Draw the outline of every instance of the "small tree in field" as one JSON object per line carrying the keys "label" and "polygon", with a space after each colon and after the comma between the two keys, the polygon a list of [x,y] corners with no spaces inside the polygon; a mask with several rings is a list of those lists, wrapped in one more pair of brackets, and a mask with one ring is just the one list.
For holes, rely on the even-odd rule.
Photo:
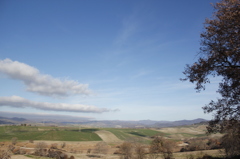
{"label": "small tree in field", "polygon": [[44,142],[38,142],[35,147],[35,154],[38,156],[46,156],[47,152],[46,147],[47,149],[47,144]]}
{"label": "small tree in field", "polygon": [[155,159],[159,157],[160,153],[162,155],[164,159],[171,159],[173,154],[171,153],[173,153],[173,149],[175,146],[175,145],[172,141],[164,139],[163,137],[155,137],[151,144],[150,149],[150,154],[151,158]]}
{"label": "small tree in field", "polygon": [[3,149],[5,150],[0,150],[0,159],[11,159],[11,157],[12,153],[11,153],[10,149]]}
{"label": "small tree in field", "polygon": [[107,154],[108,150],[108,146],[106,142],[100,142],[96,144],[94,148],[93,152],[97,154]]}
{"label": "small tree in field", "polygon": [[13,137],[12,139],[12,143],[14,146],[17,142],[18,138],[17,137]]}
{"label": "small tree in field", "polygon": [[143,145],[139,143],[135,143],[134,146],[135,154],[135,158],[138,159],[144,159],[146,154],[145,148],[144,145]]}
{"label": "small tree in field", "polygon": [[122,159],[131,159],[133,156],[133,144],[129,142],[124,142],[124,143],[120,145],[120,151],[122,155],[121,156]]}
{"label": "small tree in field", "polygon": [[66,142],[62,142],[64,143],[61,143],[61,148],[64,148],[66,146]]}

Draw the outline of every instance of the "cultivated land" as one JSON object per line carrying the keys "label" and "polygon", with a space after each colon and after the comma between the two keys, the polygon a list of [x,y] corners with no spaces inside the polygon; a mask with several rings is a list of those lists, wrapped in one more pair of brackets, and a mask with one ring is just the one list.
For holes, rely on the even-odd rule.
{"label": "cultivated land", "polygon": [[41,140],[62,141],[101,141],[101,138],[94,132],[98,130],[99,129],[84,129],[80,130],[76,128],[72,127],[46,127],[26,126],[1,126],[0,129],[0,140],[3,141],[10,140],[14,137],[17,137],[19,141],[20,140]]}
{"label": "cultivated land", "polygon": [[[179,151],[183,140],[187,140],[201,138],[210,138],[206,134],[206,125],[194,125],[192,126],[187,126],[166,128],[154,129],[145,129],[123,128],[82,128],[80,129],[76,127],[53,127],[47,126],[43,127],[35,126],[0,126],[0,149],[3,149],[12,144],[11,141],[12,138],[17,137],[18,141],[15,147],[17,147],[28,154],[32,154],[34,152],[36,144],[40,142],[45,142],[48,146],[49,149],[53,144],[57,145],[57,149],[62,151],[70,156],[71,154],[76,158],[86,158],[97,157],[93,152],[97,144],[104,141],[107,145],[107,154],[101,154],[100,157],[111,158],[119,158],[119,155],[114,153],[119,151],[119,146],[125,141],[138,142],[145,145],[147,148],[153,139],[154,136],[162,136],[167,139],[174,140],[179,147],[174,151]],[[198,152],[178,152],[174,153],[175,159],[185,159],[187,154],[201,155],[203,152]],[[204,152],[212,155],[219,155],[219,150],[209,150]],[[13,155],[12,159],[16,158],[23,159],[28,157],[26,156],[17,156]],[[60,147],[64,143],[67,145],[64,147]],[[90,148],[92,150],[89,154],[88,152]],[[211,136],[215,138],[217,136]]]}

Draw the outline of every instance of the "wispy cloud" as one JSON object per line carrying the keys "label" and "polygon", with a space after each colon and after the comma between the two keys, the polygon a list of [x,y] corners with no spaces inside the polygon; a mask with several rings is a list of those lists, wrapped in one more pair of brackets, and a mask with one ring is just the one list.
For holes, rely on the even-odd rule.
{"label": "wispy cloud", "polygon": [[122,47],[128,43],[130,39],[134,38],[134,37],[141,29],[141,24],[139,14],[137,11],[133,11],[132,14],[131,14],[123,19],[122,21],[122,25],[119,33],[120,33],[117,37],[115,42],[117,47]]}
{"label": "wispy cloud", "polygon": [[120,35],[117,39],[117,44],[121,46],[121,45],[125,44],[127,40],[137,32],[137,25],[139,25],[135,22],[130,20],[126,20],[125,22],[124,20],[123,26],[123,30],[122,30]]}
{"label": "wispy cloud", "polygon": [[145,76],[151,73],[152,73],[152,71],[142,70],[140,71],[131,77],[131,79],[139,78],[140,77]]}
{"label": "wispy cloud", "polygon": [[12,96],[8,97],[0,97],[0,106],[7,106],[21,108],[30,107],[43,110],[60,111],[74,112],[93,113],[97,113],[108,112],[111,111],[105,108],[98,108],[94,106],[85,105],[77,104],[58,103],[39,102],[31,101],[27,99],[17,96]]}
{"label": "wispy cloud", "polygon": [[51,96],[68,96],[74,94],[80,94],[87,95],[91,93],[91,92],[88,88],[88,84],[81,84],[76,81],[70,80],[61,80],[45,74],[41,74],[38,69],[23,63],[17,61],[13,61],[9,59],[4,59],[6,60],[0,60],[0,73],[2,73],[13,79],[23,81],[26,86],[28,91],[40,94],[40,95]]}

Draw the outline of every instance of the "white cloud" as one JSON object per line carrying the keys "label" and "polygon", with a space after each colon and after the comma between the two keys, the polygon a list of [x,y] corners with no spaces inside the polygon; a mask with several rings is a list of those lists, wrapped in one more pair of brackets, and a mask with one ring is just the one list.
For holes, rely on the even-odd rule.
{"label": "white cloud", "polygon": [[4,59],[6,60],[0,60],[0,73],[2,73],[13,79],[23,81],[26,86],[28,91],[36,93],[47,96],[66,96],[74,94],[80,94],[87,95],[91,93],[91,92],[88,88],[88,84],[81,84],[76,81],[70,80],[61,80],[45,74],[41,74],[38,69],[23,63],[17,61],[13,61],[9,59]]}
{"label": "white cloud", "polygon": [[13,96],[9,97],[0,97],[0,106],[7,106],[21,108],[30,107],[43,110],[62,111],[74,112],[93,113],[98,113],[107,112],[111,110],[109,110],[105,108],[98,108],[94,106],[85,105],[77,104],[58,103],[54,103],[40,102],[31,101],[27,99],[17,96]]}

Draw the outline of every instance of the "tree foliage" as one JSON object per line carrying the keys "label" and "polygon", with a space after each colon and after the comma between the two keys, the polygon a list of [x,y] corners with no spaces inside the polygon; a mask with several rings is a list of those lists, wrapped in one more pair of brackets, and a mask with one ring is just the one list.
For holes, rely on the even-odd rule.
{"label": "tree foliage", "polygon": [[155,159],[159,157],[159,153],[160,154],[162,155],[164,159],[171,159],[173,155],[173,150],[175,146],[175,143],[170,140],[167,140],[162,137],[158,136],[156,137],[155,137],[151,144],[150,149],[151,158]]}
{"label": "tree foliage", "polygon": [[205,30],[201,34],[201,44],[198,61],[191,65],[187,65],[184,72],[183,72],[186,78],[181,80],[188,80],[193,83],[197,83],[195,89],[198,91],[205,90],[205,83],[210,83],[210,77],[219,77],[222,79],[220,83],[217,92],[222,96],[216,101],[212,101],[207,105],[203,109],[205,113],[214,113],[214,119],[210,123],[208,129],[209,132],[215,132],[219,131],[221,132],[225,130],[226,126],[229,126],[229,121],[239,121],[240,117],[240,0],[223,0],[213,5],[215,10],[212,19],[206,19],[205,24]]}
{"label": "tree foliage", "polygon": [[133,155],[133,146],[131,142],[125,142],[120,145],[120,149],[121,155],[122,153],[121,159],[131,159]]}
{"label": "tree foliage", "polygon": [[108,150],[108,146],[106,142],[100,142],[96,144],[94,148],[94,153],[99,154],[107,154]]}
{"label": "tree foliage", "polygon": [[227,134],[226,132],[225,134],[222,138],[222,145],[226,153],[227,157],[231,157],[238,156],[240,159],[240,125],[235,125],[235,126],[230,128],[230,129],[227,130]]}
{"label": "tree foliage", "polygon": [[220,132],[224,132],[225,134],[222,139],[222,145],[225,150],[226,155],[230,157],[240,155],[240,0],[223,0],[213,6],[215,10],[212,18],[205,21],[205,31],[201,33],[201,46],[198,61],[191,65],[187,65],[184,72],[186,78],[182,80],[188,80],[193,83],[197,83],[195,88],[199,91],[205,89],[205,84],[210,82],[210,77],[214,77],[218,76],[222,78],[217,91],[222,97],[216,101],[212,101],[207,105],[203,107],[204,113],[214,113],[214,119],[209,122],[208,131],[209,133]]}

